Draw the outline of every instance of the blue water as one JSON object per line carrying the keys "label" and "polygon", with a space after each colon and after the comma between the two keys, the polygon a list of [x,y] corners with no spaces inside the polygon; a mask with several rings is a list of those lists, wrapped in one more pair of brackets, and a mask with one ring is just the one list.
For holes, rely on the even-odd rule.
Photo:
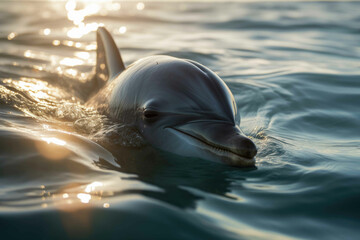
{"label": "blue water", "polygon": [[[247,2],[221,3],[117,2],[105,1],[81,3],[53,1],[3,1],[0,5],[0,239],[282,239],[360,239],[360,2]],[[127,65],[142,57],[158,54],[163,54],[195,60],[209,67],[225,80],[235,97],[241,116],[241,129],[257,144],[256,169],[241,169],[198,159],[188,159],[156,151],[143,146],[139,137],[130,132],[116,131],[107,124],[107,119],[83,104],[89,91],[88,82],[94,72],[96,42],[94,30],[103,23],[112,33]]]}

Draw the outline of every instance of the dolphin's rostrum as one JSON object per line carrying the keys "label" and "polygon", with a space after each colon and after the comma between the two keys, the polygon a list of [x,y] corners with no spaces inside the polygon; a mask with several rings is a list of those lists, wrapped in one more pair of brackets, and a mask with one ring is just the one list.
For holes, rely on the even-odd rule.
{"label": "dolphin's rostrum", "polygon": [[100,27],[97,32],[97,50],[96,83],[99,90],[97,94],[90,99],[87,104],[97,109],[102,113],[108,115],[112,120],[134,126],[148,143],[154,147],[165,151],[188,157],[192,157],[222,162],[235,166],[246,167],[254,166],[257,149],[253,142],[242,134],[236,123],[237,110],[233,95],[222,79],[206,67],[194,61],[161,55],[148,57],[139,60],[129,66],[125,69],[121,56],[110,34],[104,27]]}

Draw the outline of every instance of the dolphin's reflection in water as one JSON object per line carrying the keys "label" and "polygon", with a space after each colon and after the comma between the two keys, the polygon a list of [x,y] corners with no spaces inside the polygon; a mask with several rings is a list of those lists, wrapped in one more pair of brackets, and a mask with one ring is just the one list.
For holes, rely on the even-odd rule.
{"label": "dolphin's reflection in water", "polygon": [[231,198],[231,191],[230,187],[233,181],[245,181],[245,178],[239,177],[237,173],[235,179],[232,173],[235,171],[251,171],[256,169],[256,167],[246,170],[204,160],[192,158],[188,158],[164,152],[150,147],[135,148],[117,147],[111,150],[121,168],[116,168],[105,160],[101,159],[96,164],[102,168],[115,170],[136,175],[130,179],[138,180],[153,185],[162,189],[163,191],[140,190],[136,189],[132,190],[126,190],[122,193],[132,194],[131,193],[139,194],[162,201],[183,209],[195,209],[197,201],[204,198],[188,189],[194,189],[199,190],[207,194],[213,194],[222,197]]}

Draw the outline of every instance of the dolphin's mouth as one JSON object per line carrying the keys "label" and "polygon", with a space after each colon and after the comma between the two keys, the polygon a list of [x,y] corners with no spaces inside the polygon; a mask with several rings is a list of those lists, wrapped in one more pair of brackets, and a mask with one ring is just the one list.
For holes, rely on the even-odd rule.
{"label": "dolphin's mouth", "polygon": [[191,139],[198,144],[203,148],[208,151],[218,156],[221,161],[227,164],[236,166],[245,167],[251,167],[255,165],[255,158],[249,158],[233,151],[225,146],[222,146],[211,142],[201,138],[195,136],[191,134],[176,128],[172,127],[169,128],[184,136]]}

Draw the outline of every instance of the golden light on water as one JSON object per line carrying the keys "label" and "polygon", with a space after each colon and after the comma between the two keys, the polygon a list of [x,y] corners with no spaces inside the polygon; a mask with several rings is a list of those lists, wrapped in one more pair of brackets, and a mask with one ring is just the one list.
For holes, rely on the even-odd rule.
{"label": "golden light on water", "polygon": [[65,74],[70,76],[75,77],[78,75],[78,71],[75,69],[66,69],[64,72]]}
{"label": "golden light on water", "polygon": [[64,42],[63,40],[63,45],[69,46],[70,47],[74,46],[75,42],[74,41],[70,41],[66,40]]}
{"label": "golden light on water", "polygon": [[101,3],[93,2],[89,2],[87,3],[83,1],[79,1],[84,7],[81,9],[77,1],[71,0],[66,3],[65,8],[67,12],[67,16],[68,20],[72,21],[75,26],[75,27],[71,28],[67,33],[67,36],[71,38],[80,38],[85,35],[93,31],[96,31],[98,27],[102,25],[101,23],[91,22],[93,23],[85,23],[83,22],[85,18],[85,17],[90,16],[96,14],[98,14],[102,8],[100,4]]}
{"label": "golden light on water", "polygon": [[67,144],[66,141],[59,139],[55,137],[42,137],[41,140],[43,141],[40,141],[36,142],[36,146],[40,154],[46,158],[50,160],[60,160],[66,158],[70,153],[70,151],[63,147]]}
{"label": "golden light on water", "polygon": [[[54,53],[50,54],[45,50],[37,48],[32,49],[28,48],[23,50],[23,56],[26,58],[47,61],[49,63],[35,62],[36,65],[31,66],[32,73],[36,74],[42,71],[46,71],[42,74],[49,72],[76,78],[86,78],[77,67],[86,64],[93,64],[91,57],[90,51],[96,50],[97,47],[94,34],[94,40],[89,41],[75,40],[91,32],[97,31],[98,27],[104,25],[98,20],[102,15],[107,15],[111,12],[122,10],[126,11],[127,5],[122,6],[121,3],[110,0],[96,0],[92,1],[74,0],[68,0],[62,6],[65,11],[64,14],[66,24],[61,27],[58,26],[46,25],[36,31],[40,38],[48,41],[51,46],[58,51],[68,48],[77,48],[72,50],[73,56],[68,56]],[[42,137],[36,142],[36,146],[43,157],[52,160],[57,160],[66,159],[71,153],[67,145],[66,141],[60,139],[55,136],[51,137]],[[16,86],[36,100],[42,101],[45,99],[55,100],[59,96],[51,86],[43,85],[43,81],[33,80],[38,84],[30,84],[24,80],[17,81]],[[122,23],[113,29],[113,33],[118,34],[126,34],[129,28]],[[131,5],[131,11],[141,11],[145,9],[145,2],[139,2]],[[21,33],[10,32],[4,37],[10,40],[18,37],[21,38]],[[94,183],[86,189],[100,187],[99,183]],[[97,15],[92,20],[88,16]],[[64,39],[62,35],[66,35],[69,37]],[[68,21],[72,21],[69,28]],[[52,17],[50,12],[47,17]],[[44,36],[50,36],[45,38]]]}
{"label": "golden light on water", "polygon": [[[94,181],[90,183],[85,185],[69,184],[68,186],[64,186],[63,190],[56,190],[53,192],[50,191],[50,187],[48,191],[43,185],[39,190],[39,196],[41,199],[39,206],[44,209],[47,208],[53,209],[54,208],[58,211],[60,215],[65,214],[70,217],[76,221],[75,229],[81,228],[81,231],[90,231],[92,226],[92,217],[89,211],[78,211],[81,209],[91,209],[96,206],[106,209],[110,208],[111,204],[108,200],[102,200],[103,193],[104,183],[100,181]],[[74,226],[68,224],[68,221],[61,222],[62,223],[66,231],[72,231],[74,228]],[[105,193],[106,195],[109,193]]]}
{"label": "golden light on water", "polygon": [[[99,204],[100,203],[103,208],[109,208],[110,204],[107,202],[102,202],[103,188],[104,184],[98,180],[86,185],[84,190],[82,190],[70,187],[66,191],[61,193],[51,192],[43,185],[40,186],[40,196],[44,204],[48,205],[50,199],[54,205],[65,211],[71,211],[72,209],[76,209],[84,204],[88,204],[93,201],[97,201],[93,203]],[[71,206],[71,208],[65,207],[66,206]]]}
{"label": "golden light on water", "polygon": [[127,30],[126,26],[121,26],[119,29],[120,34],[124,34]]}
{"label": "golden light on water", "polygon": [[[111,203],[109,197],[115,194],[112,189],[115,185],[118,186],[119,182],[118,178],[114,179],[113,177],[109,177],[111,178],[106,180],[105,179],[93,181],[86,184],[80,184],[72,183],[62,187],[63,188],[51,191],[52,187],[45,187],[45,185],[39,186],[39,196],[42,200],[40,205],[45,204],[50,207],[54,207],[59,210],[62,211],[76,214],[78,209],[96,206],[104,208],[111,208]],[[127,184],[122,183],[123,188],[128,188]]]}
{"label": "golden light on water", "polygon": [[77,193],[77,198],[81,200],[80,201],[83,203],[87,203],[86,204],[90,202],[91,198],[91,195],[89,194],[83,193],[79,193],[78,195]]}
{"label": "golden light on water", "polygon": [[[79,0],[67,0],[64,4],[65,18],[72,23],[72,27],[65,27],[61,29],[62,35],[65,33],[70,39],[68,40],[52,39],[51,46],[62,46],[75,47],[84,51],[91,51],[96,50],[97,46],[95,42],[87,43],[79,41],[79,42],[74,41],[74,39],[78,39],[89,33],[94,32],[101,26],[105,25],[98,20],[89,21],[89,16],[95,16],[99,17],[108,15],[112,12],[117,14],[120,9],[122,10],[122,4],[113,0],[95,0],[91,1]],[[29,49],[24,51],[24,57],[28,58],[44,60],[51,60],[51,64],[55,68],[58,73],[62,74],[66,73],[67,75],[77,77],[79,74],[72,70],[68,71],[62,69],[58,69],[57,66],[62,65],[66,67],[74,67],[86,64],[84,63],[93,64],[89,53],[84,52],[75,54],[75,58],[67,57],[63,59],[56,55],[49,55],[48,53],[37,50],[31,50]],[[39,30],[39,34],[45,36],[55,35],[59,34],[57,29],[46,26],[45,28]],[[131,6],[133,10],[138,11],[144,10],[146,6],[144,2],[138,2]],[[125,34],[129,31],[128,26],[120,25],[118,28],[113,30],[114,33]],[[12,40],[19,35],[15,32],[10,32],[7,36],[7,40]],[[34,66],[34,69],[41,71],[52,69],[51,67],[43,66]],[[14,67],[17,63],[13,63]],[[49,18],[50,17],[49,13],[47,13]]]}
{"label": "golden light on water", "polygon": [[16,37],[16,34],[13,32],[11,32],[7,37],[8,40],[11,40]]}
{"label": "golden light on water", "polygon": [[59,46],[61,42],[58,40],[53,40],[52,44],[55,46]]}
{"label": "golden light on water", "polygon": [[79,48],[83,45],[79,42],[78,42],[74,44],[76,45],[74,46],[77,48]]}
{"label": "golden light on water", "polygon": [[145,4],[143,2],[139,2],[139,4],[138,2],[136,6],[137,10],[139,10],[140,11],[144,9],[145,8]]}
{"label": "golden light on water", "polygon": [[85,49],[86,50],[91,51],[92,50],[96,50],[97,49],[97,45],[95,44],[90,44],[86,46]]}
{"label": "golden light on water", "polygon": [[77,25],[78,26],[71,29],[67,32],[68,37],[73,38],[80,38],[85,35],[89,33],[97,30],[99,26],[103,26],[103,24],[91,23],[85,24],[81,22],[81,23]]}
{"label": "golden light on water", "polygon": [[92,198],[92,196],[93,195],[89,194],[93,192],[98,193],[94,191],[96,190],[96,189],[103,186],[103,183],[101,182],[96,181],[91,183],[86,186],[85,191],[87,193],[81,193],[77,194],[77,198],[83,203],[89,203]]}
{"label": "golden light on water", "polygon": [[47,28],[43,30],[43,34],[45,35],[49,35],[51,33],[51,29]]}
{"label": "golden light on water", "polygon": [[[6,83],[20,90],[25,92],[29,95],[34,99],[38,101],[40,101],[44,99],[49,99],[51,98],[48,93],[49,93],[49,88],[47,83],[43,81],[41,81],[34,79],[24,78],[20,78],[22,79],[15,81],[10,79],[3,81]],[[42,70],[44,68],[40,66],[33,66],[34,69],[38,70]],[[52,93],[56,93],[55,89],[52,89]]]}
{"label": "golden light on water", "polygon": [[67,16],[69,20],[73,21],[74,25],[79,25],[84,19],[87,16],[95,14],[99,12],[100,8],[99,4],[92,2],[84,6],[86,7],[78,10],[76,9],[77,5],[76,1],[68,1],[65,7],[67,11]]}
{"label": "golden light on water", "polygon": [[12,81],[13,84],[23,90],[28,91],[36,92],[44,90],[48,89],[47,88],[47,84],[44,82],[37,81],[33,82],[24,80],[26,79],[22,79],[19,81]]}
{"label": "golden light on water", "polygon": [[108,3],[105,5],[106,9],[106,10],[111,11],[117,11],[121,9],[121,4],[119,3]]}
{"label": "golden light on water", "polygon": [[27,50],[24,52],[24,56],[28,58],[30,58],[34,57],[34,54],[29,50]]}
{"label": "golden light on water", "polygon": [[61,65],[70,66],[75,66],[84,64],[84,61],[79,59],[73,58],[65,58],[61,60],[60,63]]}
{"label": "golden light on water", "polygon": [[65,6],[65,7],[67,11],[71,11],[75,10],[76,6],[76,1],[70,0],[72,1],[68,1]]}
{"label": "golden light on water", "polygon": [[86,60],[90,58],[90,54],[87,52],[76,52],[75,55],[76,57]]}
{"label": "golden light on water", "polygon": [[[82,1],[84,0],[68,0],[65,5],[65,9],[67,13],[67,19],[73,23],[74,27],[68,30],[67,31],[67,36],[71,38],[76,39],[80,38],[89,33],[96,31],[99,26],[104,26],[104,24],[100,22],[94,22],[86,23],[85,18],[94,15],[98,15],[103,16],[108,15],[108,12],[112,11],[112,12],[121,10],[121,4],[117,2],[113,2],[112,0]],[[141,11],[145,9],[145,2],[138,2],[135,6],[136,10]],[[127,32],[126,25],[119,28],[120,35]]]}
{"label": "golden light on water", "polygon": [[[53,200],[55,205],[60,209],[66,211],[71,211],[72,209],[76,209],[80,207],[84,204],[88,204],[93,201],[97,201],[94,203],[100,203],[102,197],[103,191],[102,187],[105,185],[99,181],[94,181],[87,185],[83,191],[77,191],[74,189],[67,189],[67,191],[60,194],[46,194],[45,188],[41,195],[44,201],[48,199],[51,195],[52,200]],[[109,208],[110,204],[107,202],[101,204],[103,208]]]}
{"label": "golden light on water", "polygon": [[95,181],[88,185],[87,186],[85,190],[85,192],[89,193],[95,191],[96,188],[99,187],[103,186],[103,183]]}
{"label": "golden light on water", "polygon": [[45,141],[49,144],[53,143],[54,144],[61,146],[67,145],[66,144],[66,142],[62,140],[58,139],[54,137],[47,138],[43,137],[44,138],[40,138]]}

